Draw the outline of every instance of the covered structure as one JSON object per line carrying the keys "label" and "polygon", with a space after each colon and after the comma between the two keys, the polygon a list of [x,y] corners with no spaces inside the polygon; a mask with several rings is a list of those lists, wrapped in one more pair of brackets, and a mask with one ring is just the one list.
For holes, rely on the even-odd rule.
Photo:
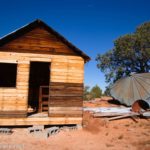
{"label": "covered structure", "polygon": [[150,73],[134,73],[127,77],[122,78],[115,82],[110,89],[110,93],[112,97],[113,97],[121,103],[127,105],[127,106],[131,106],[133,104],[138,100],[141,100],[147,102],[150,97]]}
{"label": "covered structure", "polygon": [[43,125],[60,124],[82,124],[82,115],[83,93],[84,69],[84,64],[90,60],[90,57],[85,54],[68,41],[61,35],[55,31],[50,27],[40,20],[35,20],[35,21],[7,35],[0,39],[0,71],[1,69],[0,78],[0,125],[32,125],[39,124]]}

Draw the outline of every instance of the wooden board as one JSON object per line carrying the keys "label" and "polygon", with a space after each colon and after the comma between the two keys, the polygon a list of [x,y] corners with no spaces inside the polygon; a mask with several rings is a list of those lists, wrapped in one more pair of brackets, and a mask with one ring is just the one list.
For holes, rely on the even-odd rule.
{"label": "wooden board", "polygon": [[30,53],[31,52],[36,53],[34,52],[42,53],[57,54],[74,55],[79,55],[76,53],[71,49],[67,46],[54,35],[49,33],[49,32],[42,28],[38,27],[27,33],[12,41],[11,41],[3,46],[1,47],[7,51],[9,51],[24,52]]}
{"label": "wooden board", "polygon": [[[61,96],[54,97],[56,96],[52,97],[51,97],[49,101],[50,108],[51,107],[61,107],[61,106],[65,107],[69,107],[74,106],[75,107],[79,107],[83,105],[83,97],[79,97],[75,96],[76,97],[66,96],[63,97]],[[65,101],[65,105],[64,103]]]}
{"label": "wooden board", "polygon": [[53,117],[56,116],[61,116],[82,117],[82,113],[83,99],[83,84],[75,83],[67,83],[51,82],[50,87],[50,91],[49,108],[49,116]]}
{"label": "wooden board", "polygon": [[0,126],[7,126],[22,125],[58,125],[73,124],[82,124],[82,117],[72,117],[74,118],[70,117],[47,117],[41,118],[43,117],[37,117],[31,118],[33,117],[29,117],[25,118],[0,118]]}
{"label": "wooden board", "polygon": [[[51,61],[50,72],[50,78],[51,86],[50,90],[51,94],[50,100],[51,99],[50,103],[50,107],[81,107],[82,105],[83,87],[84,65],[84,61],[82,57],[76,56],[75,56],[53,55],[29,53],[25,53],[5,52],[0,52],[0,60],[6,59],[13,60],[12,63],[13,63],[15,59],[17,63],[17,84],[16,88],[12,89],[8,88],[0,88],[0,100],[2,103],[0,102],[0,111],[18,111],[16,110],[22,111],[26,111],[28,106],[28,95],[29,77],[30,61],[35,60],[44,61]],[[54,110],[52,114],[50,115],[57,116],[66,116],[77,117],[81,116],[82,112],[78,113],[79,112],[74,112],[69,114],[69,112],[63,112],[55,113]],[[13,100],[11,103],[10,100],[13,96]],[[5,100],[7,99],[8,101]]]}
{"label": "wooden board", "polygon": [[25,111],[23,111],[19,110],[21,111],[14,110],[16,111],[7,110],[5,111],[0,111],[0,118],[15,118],[13,117],[18,118],[25,118],[27,116],[27,112]]}
{"label": "wooden board", "polygon": [[27,84],[27,80],[29,79],[25,78],[29,75],[29,71],[30,61],[35,61],[35,60],[40,62],[51,62],[50,70],[51,82],[56,82],[75,83],[83,83],[84,79],[84,59],[78,56],[74,56],[56,55],[38,54],[29,53],[25,53],[7,52],[0,52],[0,60],[2,60],[2,61],[7,59],[10,60],[16,60],[17,64],[18,64],[17,73],[18,77],[17,78],[17,84]]}
{"label": "wooden board", "polygon": [[[29,63],[27,64],[18,64],[17,67],[17,76],[16,78],[17,84],[15,88],[0,88],[0,117],[14,117],[18,116],[19,117],[26,116],[27,114],[27,110],[28,92],[28,85],[29,67]],[[19,111],[24,112],[24,113],[20,115]],[[25,68],[25,70],[21,70]]]}

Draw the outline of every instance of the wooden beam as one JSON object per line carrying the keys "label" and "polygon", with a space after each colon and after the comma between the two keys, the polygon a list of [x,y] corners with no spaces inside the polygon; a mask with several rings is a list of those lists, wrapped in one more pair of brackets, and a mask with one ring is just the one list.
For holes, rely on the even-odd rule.
{"label": "wooden beam", "polygon": [[58,125],[73,124],[82,124],[82,117],[43,117],[45,118],[39,117],[28,117],[26,118],[0,118],[0,126],[5,126],[3,125],[8,126],[23,125]]}

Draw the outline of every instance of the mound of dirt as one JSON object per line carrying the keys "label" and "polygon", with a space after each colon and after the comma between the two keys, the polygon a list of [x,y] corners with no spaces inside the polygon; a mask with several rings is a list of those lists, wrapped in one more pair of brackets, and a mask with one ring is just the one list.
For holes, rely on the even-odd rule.
{"label": "mound of dirt", "polygon": [[100,130],[101,132],[101,127],[105,126],[106,124],[107,123],[103,120],[98,118],[93,118],[92,114],[89,112],[84,112],[83,117],[83,130],[87,131],[94,134],[98,134],[99,132]]}

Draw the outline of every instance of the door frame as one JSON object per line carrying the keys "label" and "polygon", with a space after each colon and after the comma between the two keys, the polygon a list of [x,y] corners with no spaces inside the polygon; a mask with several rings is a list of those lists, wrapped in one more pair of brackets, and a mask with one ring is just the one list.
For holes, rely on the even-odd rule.
{"label": "door frame", "polygon": [[[48,99],[48,111],[47,112],[49,116],[49,108],[50,94],[50,89],[51,75],[51,59],[45,59],[47,60],[41,59],[43,60],[39,59],[41,60],[33,60],[35,59],[29,61],[29,74],[28,87],[28,96],[27,107],[29,103],[29,88],[30,90],[29,86],[30,74],[31,61],[32,62],[37,62],[41,63],[39,62],[44,63],[49,63],[49,82],[48,87],[49,85],[48,96],[49,94]],[[37,109],[38,109],[37,112],[38,114],[39,110],[39,106]],[[38,103],[39,101],[39,96],[38,98]],[[39,90],[39,92],[40,92],[40,91]]]}

